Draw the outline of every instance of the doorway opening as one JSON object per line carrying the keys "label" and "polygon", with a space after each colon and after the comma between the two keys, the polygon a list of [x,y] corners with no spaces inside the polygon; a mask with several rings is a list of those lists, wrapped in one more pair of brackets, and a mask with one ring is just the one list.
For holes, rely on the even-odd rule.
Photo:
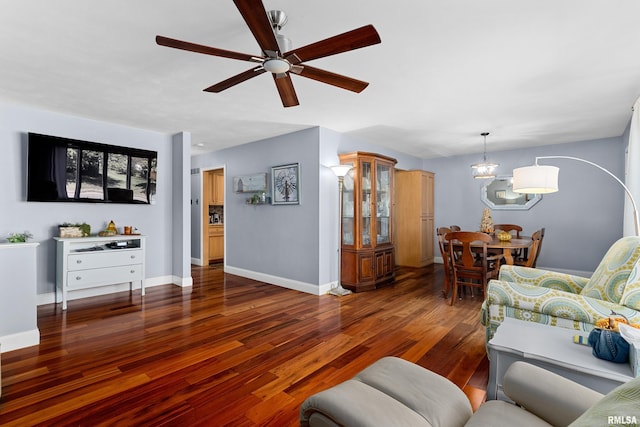
{"label": "doorway opening", "polygon": [[224,182],[224,169],[214,169],[203,172],[203,203],[202,205],[203,213],[202,217],[203,221],[203,234],[202,238],[203,244],[203,263],[206,265],[220,265],[224,259]]}

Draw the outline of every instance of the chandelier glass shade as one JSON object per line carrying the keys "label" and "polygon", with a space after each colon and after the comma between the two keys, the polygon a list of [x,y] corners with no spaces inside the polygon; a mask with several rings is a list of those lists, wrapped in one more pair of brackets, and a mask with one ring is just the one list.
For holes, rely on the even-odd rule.
{"label": "chandelier glass shade", "polygon": [[496,163],[488,162],[486,154],[486,138],[489,134],[489,132],[484,132],[480,135],[484,137],[483,162],[479,163],[472,164],[471,166],[473,170],[473,177],[476,179],[486,179],[495,178],[496,176],[495,170],[499,165]]}

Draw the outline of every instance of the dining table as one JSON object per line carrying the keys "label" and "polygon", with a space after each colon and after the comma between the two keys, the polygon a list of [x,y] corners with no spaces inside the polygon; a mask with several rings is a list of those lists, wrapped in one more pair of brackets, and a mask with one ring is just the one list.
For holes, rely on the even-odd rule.
{"label": "dining table", "polygon": [[[506,264],[512,265],[514,264],[513,251],[519,249],[525,250],[532,246],[533,241],[530,236],[521,236],[518,238],[513,237],[509,240],[504,241],[498,239],[495,235],[491,235],[492,239],[491,243],[487,243],[487,247],[489,251],[494,252],[498,249],[502,250],[504,258]],[[482,242],[478,241],[473,243],[471,248],[475,247],[482,248]]]}
{"label": "dining table", "polygon": [[[504,241],[499,239],[494,235],[490,235],[492,239],[491,243],[487,243],[487,247],[488,251],[494,253],[502,250],[505,263],[510,265],[514,265],[513,251],[520,249],[525,250],[531,247],[533,242],[531,236],[521,236],[518,238],[513,237],[509,240]],[[471,242],[471,247],[474,252],[481,250],[483,242],[479,241]]]}

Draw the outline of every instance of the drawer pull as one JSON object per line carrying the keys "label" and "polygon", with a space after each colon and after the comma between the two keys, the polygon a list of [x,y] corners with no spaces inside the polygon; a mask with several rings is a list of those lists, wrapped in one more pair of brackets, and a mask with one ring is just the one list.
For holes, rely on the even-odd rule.
{"label": "drawer pull", "polygon": [[81,258],[80,260],[79,258],[76,262],[78,263],[76,264],[81,264],[82,262]]}
{"label": "drawer pull", "polygon": [[76,276],[76,280],[80,280],[83,278],[80,276]]}
{"label": "drawer pull", "polygon": [[130,257],[131,259],[135,259],[135,255],[131,255]]}
{"label": "drawer pull", "polygon": [[132,274],[136,272],[135,270],[130,270],[130,274],[131,272]]}

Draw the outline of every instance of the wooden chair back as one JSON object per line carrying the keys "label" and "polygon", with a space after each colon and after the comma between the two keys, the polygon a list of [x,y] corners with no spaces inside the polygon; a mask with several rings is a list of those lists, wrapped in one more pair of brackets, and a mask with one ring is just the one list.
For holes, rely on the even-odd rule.
{"label": "wooden chair back", "polygon": [[514,224],[494,224],[494,230],[500,230],[509,232],[512,234],[514,234],[510,232],[514,231],[515,231],[515,235],[516,238],[520,238],[520,234],[523,230],[521,226]]}
{"label": "wooden chair back", "polygon": [[515,262],[516,265],[524,266],[526,267],[535,268],[537,264],[537,260],[540,252],[545,231],[544,227],[539,230],[533,233],[532,238],[532,245],[528,253],[528,258],[525,260]]}
{"label": "wooden chair back", "polygon": [[444,279],[442,287],[442,292],[444,297],[447,298],[450,287],[451,267],[451,262],[448,251],[445,245],[445,241],[444,236],[452,231],[449,227],[440,227],[435,231],[437,231],[438,241],[439,247],[443,261],[444,269]]}
{"label": "wooden chair back", "polygon": [[[504,255],[489,255],[487,249],[487,243],[492,242],[492,238],[487,234],[479,232],[473,232],[462,231],[447,233],[444,237],[446,246],[449,252],[452,268],[451,280],[452,290],[452,296],[451,305],[453,305],[457,296],[457,290],[459,286],[468,286],[481,288],[485,292],[488,280],[497,276],[501,260]],[[472,246],[472,242],[482,242],[481,249],[477,249],[478,245],[476,243],[476,250]],[[479,259],[476,255],[480,255]]]}

